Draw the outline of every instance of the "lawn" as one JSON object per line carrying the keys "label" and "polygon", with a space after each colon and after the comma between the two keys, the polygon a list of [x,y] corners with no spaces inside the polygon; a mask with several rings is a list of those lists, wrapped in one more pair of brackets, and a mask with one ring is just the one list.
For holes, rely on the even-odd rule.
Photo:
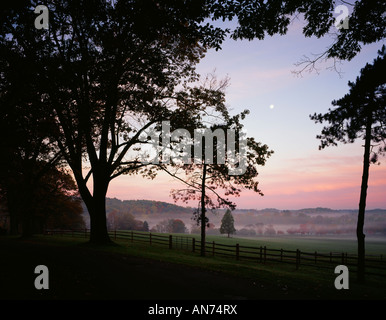
{"label": "lawn", "polygon": [[[357,254],[357,240],[352,237],[339,237],[305,236],[288,236],[256,237],[238,237],[236,234],[228,238],[226,235],[206,235],[206,242],[215,242],[215,243],[235,246],[237,243],[241,246],[245,246],[256,247],[265,246],[270,249],[299,250],[312,253],[316,251],[319,253],[327,254],[331,252],[342,252],[350,254]],[[375,238],[368,237],[366,240],[366,255],[373,255],[386,257],[386,238],[374,237]],[[171,234],[174,236],[180,238],[195,238],[198,242],[200,239],[200,235],[196,234]],[[131,231],[116,231],[120,234],[125,234],[129,235]],[[157,233],[153,233],[153,235],[158,235],[163,237],[167,237],[167,234]],[[136,231],[136,233],[141,234],[147,237],[149,233]],[[112,237],[115,233],[111,233]]]}
{"label": "lawn", "polygon": [[[207,241],[213,241],[226,244],[234,244],[238,243],[242,246],[266,246],[271,249],[275,249],[294,250],[298,249],[302,251],[309,252],[327,253],[332,252],[346,252],[352,254],[357,254],[357,240],[354,238],[341,237],[331,238],[327,237],[293,236],[259,237],[251,238],[240,238],[236,236],[229,238],[225,236],[207,236]],[[386,256],[386,238],[372,238],[366,239],[366,254],[377,255],[382,255]]]}
{"label": "lawn", "polygon": [[[386,299],[385,278],[375,277],[367,277],[366,286],[356,283],[354,275],[350,275],[350,290],[336,290],[334,286],[335,275],[333,268],[320,270],[302,267],[298,270],[292,265],[278,263],[272,264],[265,264],[211,256],[201,257],[198,252],[194,253],[190,250],[170,249],[166,246],[162,246],[116,239],[115,246],[96,247],[89,244],[86,239],[61,236],[37,236],[31,240],[25,241],[7,237],[0,238],[0,249],[2,257],[7,260],[3,265],[0,277],[4,284],[10,283],[12,294],[8,295],[6,290],[2,290],[2,298],[31,298],[36,299],[36,292],[30,288],[23,291],[24,282],[20,283],[24,278],[17,275],[25,272],[25,267],[45,263],[55,277],[48,298],[53,299],[69,298],[74,299],[105,299],[106,297],[124,299],[200,299],[204,298],[251,299]],[[240,239],[219,237],[208,237],[210,241],[223,241],[229,243]],[[252,239],[242,239],[244,244],[251,244]],[[19,288],[14,289],[15,284],[19,283]],[[56,291],[55,287],[62,288]]]}

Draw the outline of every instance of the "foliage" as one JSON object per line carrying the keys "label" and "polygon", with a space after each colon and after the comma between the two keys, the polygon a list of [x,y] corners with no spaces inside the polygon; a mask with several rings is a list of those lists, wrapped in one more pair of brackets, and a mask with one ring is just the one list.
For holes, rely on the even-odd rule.
{"label": "foliage", "polygon": [[[357,226],[356,230],[358,242],[358,280],[363,282],[365,275],[365,242],[364,225],[370,162],[374,163],[378,161],[378,154],[382,155],[386,154],[386,132],[385,128],[386,120],[386,103],[385,99],[386,87],[386,81],[384,75],[384,71],[386,66],[385,55],[385,46],[383,46],[378,58],[374,60],[373,64],[368,64],[361,70],[361,74],[357,78],[355,83],[349,82],[350,91],[342,98],[331,103],[339,107],[324,114],[314,115],[310,117],[317,122],[327,121],[331,125],[323,128],[322,133],[318,138],[321,139],[321,149],[330,145],[337,145],[336,141],[347,143],[352,143],[358,138],[362,138],[365,142],[364,146],[363,167]],[[374,152],[372,143],[376,143],[379,149]]]}
{"label": "foliage", "polygon": [[[214,20],[222,19],[223,21],[237,19],[238,23],[234,30],[227,30],[232,39],[262,40],[267,36],[272,36],[276,34],[285,35],[292,21],[300,17],[304,19],[304,26],[302,31],[305,37],[316,37],[331,36],[331,42],[326,51],[312,58],[305,56],[298,64],[301,68],[297,73],[301,73],[306,70],[311,71],[316,69],[316,63],[324,59],[334,59],[332,68],[336,70],[336,60],[351,60],[361,51],[362,46],[380,41],[386,36],[386,23],[384,17],[386,9],[386,3],[382,0],[367,1],[363,0],[352,3],[346,1],[332,0],[320,0],[316,1],[310,0],[303,1],[283,0],[254,1],[246,0],[241,1],[225,0],[217,0],[209,2],[209,9]],[[334,11],[340,5],[344,5],[351,11],[348,18],[348,28],[337,29],[335,25],[337,17],[334,16]]]}
{"label": "foliage", "polygon": [[61,170],[53,169],[44,176],[39,184],[35,189],[35,195],[33,201],[33,206],[36,212],[35,217],[40,220],[42,225],[46,228],[51,229],[77,229],[84,228],[83,214],[83,210],[79,196],[77,192],[76,184],[70,174]]}
{"label": "foliage", "polygon": [[[251,190],[263,196],[256,180],[258,174],[257,165],[263,166],[273,152],[266,145],[256,141],[253,137],[244,137],[242,131],[243,126],[241,122],[250,111],[247,110],[238,115],[231,117],[226,109],[221,98],[224,88],[220,86],[220,95],[217,119],[224,123],[212,123],[210,128],[203,127],[214,135],[208,139],[205,135],[205,140],[197,141],[195,134],[191,142],[188,138],[187,145],[194,149],[190,154],[187,163],[173,163],[173,167],[177,168],[176,173],[171,173],[169,169],[163,166],[163,170],[184,183],[185,188],[172,190],[172,195],[175,201],[181,200],[187,203],[191,201],[198,201],[198,206],[192,215],[201,227],[201,242],[205,244],[205,234],[209,221],[205,211],[209,209],[213,211],[222,207],[235,209],[235,203],[228,198],[230,196],[239,197],[242,190]],[[214,138],[216,132],[227,133],[227,139]],[[236,139],[232,142],[228,137],[229,130],[235,133]],[[195,155],[197,144],[202,151],[200,156]],[[183,178],[178,176],[177,169],[182,169],[184,174]],[[208,156],[207,150],[214,151],[211,160]],[[201,255],[205,255],[205,246],[201,246]],[[234,165],[240,172],[235,173],[231,171]]]}
{"label": "foliage", "polygon": [[372,150],[372,162],[377,163],[378,155],[386,153],[386,132],[385,128],[386,120],[386,105],[385,100],[386,86],[384,74],[386,67],[385,45],[377,57],[372,64],[367,64],[361,71],[361,75],[353,82],[349,81],[348,85],[350,89],[348,94],[339,100],[335,100],[331,103],[338,108],[328,110],[326,114],[315,114],[309,117],[317,123],[327,122],[330,125],[323,128],[321,134],[316,137],[321,140],[320,149],[330,146],[336,146],[337,142],[348,143],[354,143],[356,139],[365,137],[366,126],[369,116],[371,117],[371,142],[378,146],[377,150]]}
{"label": "foliage", "polygon": [[[307,23],[303,31],[304,35],[320,37],[328,33],[334,22],[331,11],[339,2],[331,0],[311,1],[252,1],[210,0],[154,1],[150,0],[116,1],[95,0],[89,1],[46,1],[50,13],[49,30],[38,30],[33,27],[36,16],[31,12],[39,3],[33,0],[25,0],[6,4],[0,15],[0,65],[1,135],[10,137],[10,145],[19,147],[19,137],[34,140],[23,146],[25,155],[29,154],[28,146],[49,164],[58,161],[57,154],[58,149],[71,169],[77,183],[80,194],[90,213],[92,234],[91,241],[107,243],[105,199],[110,181],[122,174],[141,174],[154,179],[157,170],[140,162],[138,154],[147,143],[139,140],[139,135],[152,126],[159,126],[162,120],[170,120],[174,128],[196,126],[201,120],[198,114],[214,104],[219,95],[214,91],[192,86],[198,77],[194,68],[209,48],[219,49],[229,30],[216,27],[214,21],[218,19],[229,20],[237,18],[239,24],[231,34],[234,39],[263,39],[265,35],[286,34],[293,15],[303,14]],[[385,36],[384,0],[371,1],[357,1],[354,6],[349,29],[341,29],[334,43],[326,52],[327,56],[351,60],[360,50],[362,45],[378,41]],[[6,156],[0,160],[2,167],[7,167],[14,154],[14,148],[2,143]],[[12,128],[21,129],[21,134],[11,135]],[[93,178],[93,191],[87,184]],[[229,189],[237,195],[237,188]]]}
{"label": "foliage", "polygon": [[126,212],[121,212],[113,210],[108,213],[107,218],[107,224],[109,229],[112,230],[128,230],[145,231],[149,231],[149,228],[147,222],[136,219],[132,213]]}
{"label": "foliage", "polygon": [[236,232],[236,230],[234,226],[234,219],[232,215],[230,210],[228,209],[225,213],[221,221],[220,233],[222,234],[226,233],[228,236],[229,237],[231,233],[232,234]]}
{"label": "foliage", "polygon": [[[174,125],[187,124],[194,119],[194,110],[203,106],[189,102],[191,94],[187,94],[187,83],[195,81],[197,76],[193,68],[208,47],[217,47],[223,36],[220,29],[201,25],[207,13],[203,9],[204,1],[163,2],[143,1],[114,1],[94,0],[90,2],[78,1],[52,1],[47,4],[50,14],[49,31],[33,29],[35,16],[31,12],[31,8],[36,7],[35,1],[25,1],[15,9],[7,7],[2,14],[2,50],[6,47],[7,59],[4,64],[13,64],[9,57],[18,52],[23,52],[23,65],[37,65],[37,77],[26,82],[35,84],[34,90],[54,124],[50,139],[55,141],[67,163],[71,167],[82,197],[90,212],[92,234],[91,241],[108,242],[105,217],[105,198],[109,182],[119,175],[137,173],[145,167],[136,156],[129,156],[139,150],[141,143],[138,138],[145,129],[165,119],[172,120]],[[88,173],[82,174],[86,162],[91,166]],[[94,189],[90,190],[87,183],[92,176]],[[190,93],[204,99],[197,90]],[[153,171],[146,171],[145,175],[154,176]],[[28,50],[32,46],[41,50]]]}
{"label": "foliage", "polygon": [[186,233],[187,231],[186,227],[183,221],[179,219],[166,219],[168,220],[163,220],[160,222],[154,227],[152,229],[153,232],[168,233]]}
{"label": "foliage", "polygon": [[[84,222],[82,216],[83,210],[74,181],[68,173],[62,170],[55,168],[45,169],[44,174],[31,186],[23,175],[19,175],[18,179],[8,179],[4,185],[3,194],[4,198],[3,200],[6,205],[6,210],[10,213],[11,223],[16,220],[16,228],[22,227],[22,233],[24,237],[30,236],[34,233],[43,231],[43,229],[76,229],[84,227]],[[33,165],[35,169],[39,167],[39,163]],[[43,167],[47,164],[43,163]]]}
{"label": "foliage", "polygon": [[132,214],[136,216],[145,215],[171,215],[186,214],[191,213],[192,209],[179,206],[172,203],[150,200],[121,200],[114,198],[106,198],[106,209],[108,214],[112,211],[127,212]]}
{"label": "foliage", "polygon": [[[19,231],[19,225],[23,225],[22,231],[24,236],[29,236],[32,232],[31,228],[32,213],[36,204],[35,196],[40,192],[34,189],[42,185],[42,180],[44,176],[48,177],[60,165],[61,155],[56,144],[48,138],[53,127],[54,122],[41,100],[41,92],[39,88],[41,71],[44,67],[40,56],[45,54],[45,47],[38,39],[39,37],[28,24],[18,24],[18,32],[25,35],[23,46],[17,46],[16,41],[12,36],[11,27],[15,28],[15,19],[11,15],[3,18],[9,20],[2,20],[0,27],[0,112],[0,188],[7,205],[10,216],[10,232],[16,235]],[[31,16],[30,12],[20,10],[19,15],[21,19],[27,19]],[[1,15],[11,12],[4,10]]]}

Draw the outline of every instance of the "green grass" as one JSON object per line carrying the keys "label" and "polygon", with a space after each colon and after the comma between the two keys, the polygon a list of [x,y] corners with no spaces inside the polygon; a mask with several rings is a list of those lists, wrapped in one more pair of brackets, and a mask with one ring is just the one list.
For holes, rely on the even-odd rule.
{"label": "green grass", "polygon": [[[330,299],[341,298],[347,299],[368,297],[386,299],[385,287],[386,283],[385,277],[367,276],[367,282],[364,286],[356,283],[355,274],[350,273],[350,289],[343,292],[335,289],[333,284],[335,278],[334,267],[323,269],[301,266],[297,271],[294,264],[270,263],[265,264],[254,261],[238,261],[232,258],[213,257],[209,254],[205,257],[200,257],[198,248],[194,254],[191,250],[170,249],[166,246],[155,245],[118,239],[114,240],[116,245],[96,246],[90,244],[87,239],[68,236],[36,236],[32,241],[40,242],[57,246],[86,246],[92,250],[102,250],[123,255],[127,255],[177,264],[184,268],[196,268],[202,268],[213,272],[228,274],[232,276],[250,279],[259,286],[268,288],[273,286],[287,288],[295,288],[304,292],[309,292],[315,297],[319,296]],[[304,242],[295,239],[291,242],[284,242],[285,239],[266,238],[257,240],[249,239],[228,238],[219,236],[208,236],[208,241],[216,241],[229,244],[238,243],[245,245],[265,245],[282,247],[284,243],[293,247]],[[322,247],[329,243],[321,242]]]}
{"label": "green grass", "polygon": [[[316,251],[319,253],[340,252],[355,254],[357,253],[357,240],[354,238],[341,237],[331,238],[327,237],[293,236],[258,237],[248,238],[242,238],[235,235],[228,238],[226,235],[206,235],[206,242],[214,242],[219,244],[234,245],[237,243],[241,246],[249,246],[256,247],[265,246],[269,249],[273,249],[294,250],[298,249],[304,252],[308,252],[312,253]],[[386,256],[386,238],[366,238],[366,254],[371,255],[381,255]],[[200,235],[194,234],[172,234],[172,236],[194,238],[200,241]],[[157,233],[153,233],[153,234],[167,237],[167,234]],[[128,233],[131,231],[120,231],[119,232]]]}
{"label": "green grass", "polygon": [[[234,244],[239,243],[240,246],[266,246],[271,249],[275,249],[294,250],[298,249],[305,252],[313,252],[317,251],[318,253],[341,252],[345,252],[353,254],[356,254],[357,250],[357,240],[352,238],[340,238],[306,237],[294,237],[290,236],[270,237],[244,238],[240,238],[236,237],[228,238],[221,236],[208,236],[206,241],[213,241],[226,244]],[[369,240],[366,240],[366,254],[386,255],[386,239],[373,239]]]}
{"label": "green grass", "polygon": [[[261,263],[246,261],[236,261],[236,259],[208,255],[204,257],[200,257],[198,248],[195,253],[187,250],[170,249],[166,246],[155,245],[118,239],[115,240],[116,246],[91,246],[85,239],[62,236],[40,236],[36,239],[58,245],[86,245],[95,250],[104,250],[125,255],[129,255],[171,263],[179,264],[183,267],[196,268],[203,268],[215,272],[220,272],[239,277],[248,278],[262,286],[279,285],[286,287],[299,288],[299,290],[307,290],[312,288],[313,293],[334,298],[341,298],[343,293],[334,288],[333,283],[336,276],[334,272],[334,266],[324,269],[302,266],[297,271],[294,264],[274,263]],[[243,239],[218,236],[208,236],[207,240],[227,244],[239,243],[245,245],[267,245],[278,248],[287,245],[290,250],[302,244],[304,250],[313,248],[316,244],[321,248],[331,249],[331,243],[325,239],[313,242],[305,239],[289,239],[289,240],[281,238]],[[376,298],[380,297],[385,298],[385,289],[386,281],[385,277],[367,276],[367,282],[364,286],[355,282],[355,273],[350,274],[350,290],[346,298],[362,298],[363,296]],[[348,241],[347,248],[351,245]]]}

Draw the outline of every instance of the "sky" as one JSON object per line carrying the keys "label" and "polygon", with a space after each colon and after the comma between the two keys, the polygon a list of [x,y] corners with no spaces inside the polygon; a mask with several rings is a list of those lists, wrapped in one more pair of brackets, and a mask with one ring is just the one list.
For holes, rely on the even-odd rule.
{"label": "sky", "polygon": [[[332,38],[327,36],[321,39],[305,38],[301,31],[303,24],[302,20],[296,20],[291,24],[287,35],[268,37],[264,40],[242,41],[226,40],[220,51],[209,51],[197,67],[198,73],[204,76],[214,72],[219,79],[230,77],[230,84],[226,91],[226,100],[231,112],[235,114],[249,108],[250,112],[244,123],[247,135],[252,136],[258,141],[268,145],[274,152],[264,167],[258,167],[259,174],[258,179],[260,188],[265,196],[260,196],[253,192],[243,191],[240,197],[233,199],[240,209],[261,209],[265,208],[296,209],[315,207],[326,207],[334,209],[358,209],[363,159],[363,141],[317,150],[320,142],[316,137],[324,126],[311,121],[308,115],[316,113],[325,113],[332,107],[331,102],[344,96],[348,91],[348,81],[354,81],[367,62],[371,63],[377,56],[377,51],[383,46],[380,42],[363,47],[362,51],[353,60],[344,62],[338,66],[340,73],[327,69],[332,65],[332,61],[323,62],[317,65],[319,72],[303,72],[300,77],[292,72],[301,70],[295,64],[301,60],[304,55],[311,56],[325,51],[327,46],[332,43]],[[167,176],[161,175],[152,180],[131,176],[121,176],[112,181],[107,195],[123,200],[142,199],[173,202],[170,193],[170,189],[181,187],[180,183]],[[386,208],[386,158],[381,158],[381,165],[371,165],[367,201],[367,209]]]}

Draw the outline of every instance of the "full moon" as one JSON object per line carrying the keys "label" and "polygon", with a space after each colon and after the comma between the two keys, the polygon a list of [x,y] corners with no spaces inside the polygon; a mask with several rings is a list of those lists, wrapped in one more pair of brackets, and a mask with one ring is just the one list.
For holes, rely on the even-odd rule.
{"label": "full moon", "polygon": [[268,107],[271,109],[275,108],[274,107],[274,105],[272,104]]}

